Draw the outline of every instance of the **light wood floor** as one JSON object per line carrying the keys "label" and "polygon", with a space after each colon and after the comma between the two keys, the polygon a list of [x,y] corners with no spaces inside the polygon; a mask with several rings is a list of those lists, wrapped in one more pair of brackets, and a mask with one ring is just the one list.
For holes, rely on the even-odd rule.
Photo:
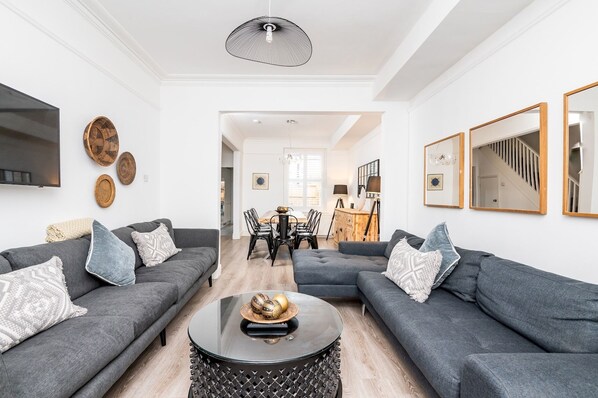
{"label": "light wood floor", "polygon": [[[233,240],[228,237],[222,237],[222,274],[211,289],[206,283],[167,327],[167,346],[161,347],[157,338],[109,391],[105,397],[150,397],[181,398],[186,397],[190,383],[189,358],[189,345],[187,330],[189,320],[200,308],[216,299],[239,293],[260,290],[281,290],[296,291],[297,287],[293,281],[292,262],[285,247],[281,248],[274,267],[270,267],[270,261],[265,259],[267,252],[265,242],[260,241],[250,259],[246,261],[248,238]],[[403,361],[369,314],[361,316],[361,306],[358,301],[333,300],[328,301],[340,311],[344,324],[341,343],[341,371],[343,386],[343,398],[367,398],[428,397],[429,387],[417,382],[417,374],[407,362]],[[320,239],[320,248],[335,248],[331,240]]]}

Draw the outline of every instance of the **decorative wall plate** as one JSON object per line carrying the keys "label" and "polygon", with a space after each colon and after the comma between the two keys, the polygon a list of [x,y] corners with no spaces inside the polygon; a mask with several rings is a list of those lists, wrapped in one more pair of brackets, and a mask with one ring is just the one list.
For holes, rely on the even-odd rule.
{"label": "decorative wall plate", "polygon": [[136,175],[136,162],[134,156],[129,152],[124,152],[119,156],[116,167],[117,171],[117,175],[120,181],[123,185],[127,185],[131,184],[134,180]]}
{"label": "decorative wall plate", "polygon": [[298,306],[295,303],[289,302],[289,307],[288,305],[287,311],[283,312],[279,318],[273,320],[265,319],[262,315],[254,313],[251,308],[251,304],[249,303],[244,304],[241,308],[240,311],[242,317],[250,322],[266,324],[271,324],[282,323],[287,321],[293,318],[298,314],[299,310]]}
{"label": "decorative wall plate", "polygon": [[115,185],[113,180],[108,174],[104,174],[99,176],[96,182],[95,189],[95,197],[96,201],[100,207],[105,208],[109,207],[113,202],[115,198]]}
{"label": "decorative wall plate", "polygon": [[114,125],[107,117],[99,116],[92,120],[86,127],[83,137],[84,146],[87,153],[95,162],[102,166],[108,166],[114,163],[118,155],[119,149],[119,141],[118,134]]}

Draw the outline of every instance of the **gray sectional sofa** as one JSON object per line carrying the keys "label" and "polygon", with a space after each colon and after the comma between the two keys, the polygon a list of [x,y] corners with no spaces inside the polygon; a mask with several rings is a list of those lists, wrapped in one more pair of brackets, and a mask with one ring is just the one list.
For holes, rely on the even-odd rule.
{"label": "gray sectional sofa", "polygon": [[[35,397],[102,397],[159,334],[164,346],[167,325],[206,281],[212,284],[212,275],[218,265],[219,231],[214,229],[173,229],[169,219],[154,220],[115,229],[113,233],[133,249],[136,259],[136,282],[132,285],[119,287],[106,284],[85,271],[85,263],[90,243],[90,236],[66,241],[12,249],[0,252],[0,274],[41,263],[56,255],[61,258],[68,290],[74,304],[87,308],[87,315],[69,319],[30,338],[0,355],[0,398]],[[131,236],[132,231],[148,232],[157,228],[160,223],[165,223],[175,243],[182,251],[158,266],[148,268],[143,265]]]}
{"label": "gray sectional sofa", "polygon": [[433,290],[428,300],[423,304],[415,302],[382,273],[393,247],[404,236],[412,246],[419,249],[424,239],[397,229],[390,242],[341,242],[338,250],[296,250],[293,255],[295,278],[299,291],[323,297],[358,297],[383,330],[397,346],[400,353],[405,353],[440,397],[598,397],[598,286],[562,277],[480,251],[457,248],[461,258],[456,268],[438,289]]}

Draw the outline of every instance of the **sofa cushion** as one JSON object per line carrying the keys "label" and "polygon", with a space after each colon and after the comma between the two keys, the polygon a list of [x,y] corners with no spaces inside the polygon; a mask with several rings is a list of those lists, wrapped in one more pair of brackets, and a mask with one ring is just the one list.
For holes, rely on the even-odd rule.
{"label": "sofa cushion", "polygon": [[446,224],[443,222],[432,229],[421,246],[419,250],[423,252],[429,252],[439,250],[442,256],[442,261],[438,273],[435,278],[432,288],[435,289],[448,277],[455,267],[460,257],[455,248],[450,238]]}
{"label": "sofa cushion", "polygon": [[474,302],[476,301],[477,280],[481,262],[485,258],[492,256],[492,254],[486,252],[464,249],[455,246],[456,251],[460,255],[460,259],[455,268],[440,286],[442,288],[449,291],[465,301]]}
{"label": "sofa cushion", "polygon": [[136,231],[132,232],[132,237],[137,246],[139,254],[141,257],[144,264],[149,267],[159,265],[169,258],[181,251],[181,250],[176,247],[172,238],[169,233],[165,224],[160,224],[158,228],[150,232],[142,233]]}
{"label": "sofa cushion", "polygon": [[414,248],[419,249],[425,240],[400,229],[397,229],[393,234],[388,244],[384,254],[386,258],[390,258],[390,254],[391,255],[395,245],[403,238],[407,238],[407,242]]}
{"label": "sofa cushion", "polygon": [[68,294],[63,273],[61,260],[56,256],[44,263],[11,272],[0,276],[0,352],[4,352],[36,334],[70,318],[81,316],[87,312],[86,308],[79,307],[73,304]]}
{"label": "sofa cushion", "polygon": [[69,294],[73,300],[92,290],[101,286],[102,282],[88,273],[85,269],[85,264],[90,244],[89,239],[83,238],[20,248],[8,249],[1,254],[8,259],[11,264],[13,270],[21,269],[35,264],[39,264],[49,260],[54,256],[59,257],[62,261],[64,273]]}
{"label": "sofa cushion", "polygon": [[131,233],[135,230],[130,227],[121,227],[111,231],[117,236],[117,237],[128,245],[128,246],[132,248],[135,256],[135,268],[140,268],[138,267],[144,266],[140,256],[136,245],[131,236]]}
{"label": "sofa cushion", "polygon": [[130,285],[135,283],[135,256],[132,249],[98,221],[94,220],[92,226],[91,242],[87,259],[85,264],[85,268],[88,272],[104,281],[113,285],[120,286]]}
{"label": "sofa cushion", "polygon": [[169,283],[144,283],[120,287],[110,286],[98,288],[77,299],[75,303],[86,308],[89,316],[103,316],[118,317],[133,322],[135,339],[139,336],[166,312],[170,307],[176,303],[178,296],[177,287]]}
{"label": "sofa cushion", "polygon": [[125,349],[133,340],[133,326],[131,322],[120,317],[91,317],[87,315],[60,323],[11,349],[2,354],[10,382],[12,397],[67,397],[72,395],[90,380]]}
{"label": "sofa cushion", "polygon": [[358,273],[363,270],[381,272],[386,269],[388,261],[387,257],[379,256],[371,256],[351,255],[343,254],[335,250],[297,250],[293,252],[293,261],[294,279],[297,284],[340,285],[356,285]]}
{"label": "sofa cushion", "polygon": [[586,283],[543,271],[509,260],[493,257],[483,259],[478,279],[476,298],[479,305],[486,313],[525,336],[550,352],[598,353],[598,285]]}
{"label": "sofa cushion", "polygon": [[138,232],[145,233],[150,232],[156,229],[162,223],[166,226],[171,237],[174,242],[175,240],[174,232],[171,220],[166,218],[158,219],[152,221],[136,223],[128,226]]}
{"label": "sofa cushion", "polygon": [[217,252],[215,248],[209,247],[198,247],[194,248],[183,248],[180,252],[169,259],[169,261],[185,260],[189,260],[194,262],[199,269],[204,273],[217,261]]}
{"label": "sofa cushion", "polygon": [[0,274],[5,274],[3,273],[11,272],[12,270],[10,263],[6,258],[1,255],[0,256]]}
{"label": "sofa cushion", "polygon": [[169,260],[155,267],[141,267],[136,270],[137,280],[137,284],[152,282],[167,282],[177,287],[177,303],[201,276],[203,272],[196,262],[192,260]]}
{"label": "sofa cushion", "polygon": [[484,313],[474,304],[463,301],[447,291],[440,289],[433,290],[426,302],[422,304],[415,302],[392,282],[379,273],[361,272],[358,277],[358,288],[400,343],[437,392],[441,392],[443,397],[459,397],[459,383],[463,364],[468,355],[479,353],[544,352],[541,348]]}
{"label": "sofa cushion", "polygon": [[388,262],[387,270],[383,274],[409,295],[414,300],[420,303],[425,302],[431,291],[442,260],[442,256],[439,250],[425,253],[418,250],[410,246],[404,237],[395,247]]}

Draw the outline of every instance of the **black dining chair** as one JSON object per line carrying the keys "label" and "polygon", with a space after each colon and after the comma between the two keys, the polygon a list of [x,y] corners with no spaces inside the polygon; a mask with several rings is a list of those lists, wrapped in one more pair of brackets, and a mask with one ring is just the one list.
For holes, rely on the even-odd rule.
{"label": "black dining chair", "polygon": [[293,215],[283,214],[272,215],[269,222],[272,232],[272,249],[271,253],[272,265],[273,267],[279,247],[285,245],[288,247],[290,255],[292,256],[294,246],[295,230],[299,220]]}
{"label": "black dining chair", "polygon": [[250,234],[249,250],[248,251],[247,260],[248,260],[256,245],[257,241],[261,239],[266,240],[268,247],[269,254],[272,253],[273,243],[272,238],[272,234],[270,230],[261,230],[259,225],[254,219],[250,211],[244,211],[244,215],[248,230]]}
{"label": "black dining chair", "polygon": [[259,220],[259,216],[257,211],[255,208],[251,208],[248,212],[253,219],[254,225],[258,226],[260,231],[270,231],[271,229],[270,225],[267,223],[260,223]]}
{"label": "black dining chair", "polygon": [[309,221],[306,229],[302,230],[298,230],[295,235],[295,244],[294,248],[298,249],[300,245],[302,240],[306,240],[309,244],[312,249],[318,249],[317,234],[319,230],[319,226],[322,213],[318,211],[315,211]]}

